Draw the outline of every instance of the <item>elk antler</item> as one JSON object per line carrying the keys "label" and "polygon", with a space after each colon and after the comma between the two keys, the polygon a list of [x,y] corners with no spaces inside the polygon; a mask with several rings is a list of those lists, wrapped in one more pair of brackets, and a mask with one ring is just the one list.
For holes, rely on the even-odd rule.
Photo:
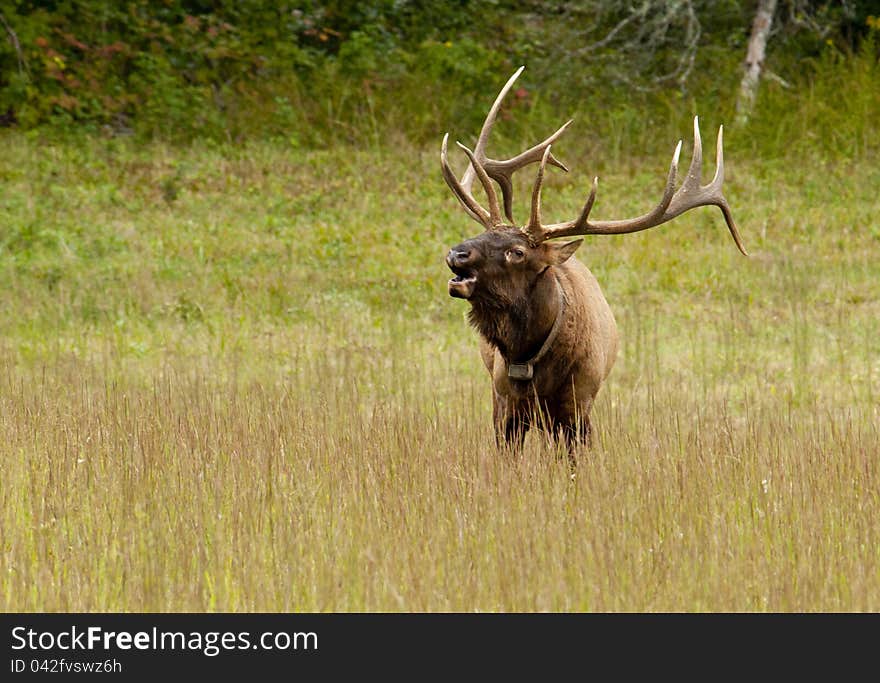
{"label": "elk antler", "polygon": [[530,220],[523,230],[535,245],[552,238],[576,235],[633,233],[655,227],[669,221],[687,211],[700,206],[715,205],[721,209],[731,234],[740,252],[747,255],[726,200],[722,193],[724,172],[723,161],[723,126],[719,128],[716,151],[716,169],[714,179],[706,187],[701,184],[702,146],[697,116],[694,120],[694,148],[693,157],[682,186],[675,192],[678,163],[682,142],[678,142],[671,163],[663,196],[654,209],[639,217],[621,220],[601,221],[589,221],[589,215],[596,197],[598,178],[594,178],[590,194],[578,218],[564,223],[541,225],[540,200],[544,171],[550,152],[549,145],[545,151],[534,187]]}
{"label": "elk antler", "polygon": [[[485,147],[503,100],[525,67],[520,67],[508,80],[490,108],[473,151],[457,142],[471,162],[460,181],[448,164],[447,154],[448,134],[444,136],[441,151],[441,163],[444,179],[469,215],[489,230],[505,229],[497,195],[491,181],[495,180],[501,188],[505,215],[512,224],[512,174],[528,164],[541,160],[533,192],[529,222],[521,229],[535,245],[553,238],[575,235],[631,233],[652,228],[667,222],[687,211],[700,206],[715,205],[721,209],[731,234],[740,252],[747,255],[727,202],[722,193],[723,175],[723,126],[718,129],[715,176],[707,186],[701,186],[702,147],[698,119],[694,117],[694,146],[693,157],[682,186],[675,192],[678,164],[682,143],[678,142],[671,163],[663,196],[656,208],[641,216],[625,220],[589,221],[589,215],[594,203],[598,187],[598,178],[594,178],[589,196],[578,218],[574,220],[545,226],[541,221],[541,191],[545,168],[548,163],[567,171],[566,167],[552,155],[551,146],[573,121],[568,121],[544,141],[509,159],[497,160],[487,157]],[[479,179],[486,193],[489,209],[482,208],[473,195],[472,188],[475,177]]]}
{"label": "elk antler", "polygon": [[[449,166],[447,158],[448,134],[444,136],[441,151],[441,164],[444,178],[469,215],[490,230],[502,227],[503,223],[496,193],[490,179],[495,180],[501,188],[505,215],[510,222],[514,222],[512,214],[512,198],[513,194],[512,177],[514,172],[533,162],[549,163],[567,171],[567,167],[549,153],[549,146],[557,140],[570,124],[571,120],[562,125],[558,130],[542,142],[509,159],[497,160],[488,157],[485,150],[489,135],[495,122],[503,100],[525,67],[520,67],[509,79],[500,92],[488,113],[473,151],[458,143],[469,157],[470,165],[459,181]],[[487,196],[489,210],[484,209],[475,199],[472,192],[474,178],[479,178]]]}

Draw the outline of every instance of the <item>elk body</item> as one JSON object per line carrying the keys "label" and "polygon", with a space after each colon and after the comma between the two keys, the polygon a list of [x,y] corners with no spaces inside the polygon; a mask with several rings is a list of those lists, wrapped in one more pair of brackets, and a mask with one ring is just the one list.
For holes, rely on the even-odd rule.
{"label": "elk body", "polygon": [[[580,216],[564,223],[544,224],[541,213],[541,189],[547,164],[568,169],[552,155],[551,146],[572,122],[567,122],[544,141],[507,160],[488,158],[485,146],[503,100],[524,67],[520,68],[508,81],[491,107],[473,151],[458,142],[470,164],[459,180],[447,160],[448,135],[444,137],[440,154],[443,177],[469,216],[481,224],[485,232],[451,248],[445,259],[454,276],[448,282],[449,295],[470,302],[469,322],[480,334],[480,354],[492,380],[494,422],[498,443],[520,446],[529,427],[538,427],[565,441],[570,453],[580,441],[589,444],[591,432],[590,413],[599,390],[611,371],[618,349],[618,334],[614,316],[593,274],[572,255],[584,241],[553,242],[554,238],[599,234],[620,234],[640,231],[660,225],[693,208],[706,205],[719,206],[739,251],[746,253],[721,188],[723,181],[722,128],[718,132],[715,177],[707,186],[701,185],[702,152],[698,121],[694,119],[694,153],[682,186],[675,190],[681,140],[675,150],[661,201],[648,213],[631,219],[598,221],[589,218],[599,184],[596,177]],[[512,215],[512,173],[536,161],[539,165],[532,194],[529,221],[517,226]],[[476,200],[471,189],[478,178],[485,193],[488,210]],[[493,182],[501,189],[501,203]]]}

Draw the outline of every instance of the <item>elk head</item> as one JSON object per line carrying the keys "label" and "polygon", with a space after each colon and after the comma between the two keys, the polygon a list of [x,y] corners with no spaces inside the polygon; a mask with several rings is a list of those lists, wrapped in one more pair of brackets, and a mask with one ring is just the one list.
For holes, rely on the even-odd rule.
{"label": "elk head", "polygon": [[[489,158],[486,153],[486,144],[503,100],[525,67],[520,67],[507,82],[490,109],[473,151],[457,142],[471,162],[460,180],[450,168],[447,157],[448,134],[444,136],[440,154],[443,177],[469,216],[481,224],[486,232],[453,247],[446,256],[447,264],[454,274],[448,285],[450,296],[500,306],[509,305],[529,291],[541,274],[550,266],[560,264],[569,258],[581,244],[582,239],[562,244],[548,241],[559,237],[601,234],[620,234],[636,232],[658,226],[693,208],[708,205],[719,206],[734,240],[741,253],[746,254],[727,202],[722,193],[723,173],[722,127],[718,131],[715,176],[708,185],[701,185],[702,150],[698,119],[694,118],[694,148],[692,160],[682,185],[676,190],[677,170],[682,141],[675,148],[662,199],[652,210],[641,216],[620,220],[593,221],[589,217],[596,198],[599,178],[594,178],[590,193],[578,217],[562,223],[544,224],[541,215],[541,189],[547,164],[569,170],[551,154],[551,146],[570,125],[570,120],[542,142],[510,159],[500,160]],[[512,173],[533,162],[540,163],[532,194],[530,216],[525,225],[517,226],[512,215]],[[478,203],[472,192],[474,179],[478,178],[485,192],[488,210]],[[501,188],[501,204],[492,181]]]}

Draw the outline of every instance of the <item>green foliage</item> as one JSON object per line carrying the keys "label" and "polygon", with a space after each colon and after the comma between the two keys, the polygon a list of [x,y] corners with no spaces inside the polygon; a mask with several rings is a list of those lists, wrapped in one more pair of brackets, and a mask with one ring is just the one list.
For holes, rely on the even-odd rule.
{"label": "green foliage", "polygon": [[[265,90],[259,82],[277,85],[288,77],[284,74],[309,60],[304,52],[278,32],[286,26],[282,16],[293,11],[282,4],[250,3],[248,12],[216,5],[215,12],[205,12],[200,3],[154,3],[143,0],[123,4],[85,0],[72,0],[47,11],[37,3],[17,2],[1,9],[22,48],[21,61],[10,40],[1,42],[0,63],[4,77],[0,77],[0,107],[12,107],[19,122],[26,128],[47,123],[77,123],[103,128],[110,133],[129,132],[131,127],[142,133],[180,139],[196,134],[217,138],[236,131]],[[241,25],[232,24],[228,19],[241,19]]]}
{"label": "green foliage", "polygon": [[[1,0],[0,11],[7,25],[0,40],[0,122],[54,133],[84,130],[110,136],[133,134],[176,141],[280,138],[294,147],[321,147],[337,143],[374,144],[390,135],[402,134],[416,141],[432,140],[453,126],[463,134],[479,124],[487,103],[507,74],[524,62],[529,66],[512,105],[519,109],[504,134],[517,139],[570,111],[590,123],[589,143],[614,150],[652,150],[658,125],[674,136],[695,111],[730,112],[735,95],[753,6],[740,2],[633,3],[580,0],[557,7],[536,3],[398,0],[364,3],[342,0],[238,3],[177,0],[173,2],[81,0],[54,3]],[[876,54],[869,3],[798,3],[779,3],[778,32],[771,42],[768,66],[798,88],[794,93],[776,93],[770,81],[763,111],[791,112],[791,102],[824,78],[846,78],[854,55]]]}

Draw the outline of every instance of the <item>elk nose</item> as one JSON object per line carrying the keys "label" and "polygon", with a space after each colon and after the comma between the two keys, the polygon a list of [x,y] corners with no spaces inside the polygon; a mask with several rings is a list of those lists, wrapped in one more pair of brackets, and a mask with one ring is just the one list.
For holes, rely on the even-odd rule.
{"label": "elk nose", "polygon": [[463,249],[453,248],[448,252],[446,260],[449,267],[462,267],[467,265],[472,259],[473,253],[473,249]]}

